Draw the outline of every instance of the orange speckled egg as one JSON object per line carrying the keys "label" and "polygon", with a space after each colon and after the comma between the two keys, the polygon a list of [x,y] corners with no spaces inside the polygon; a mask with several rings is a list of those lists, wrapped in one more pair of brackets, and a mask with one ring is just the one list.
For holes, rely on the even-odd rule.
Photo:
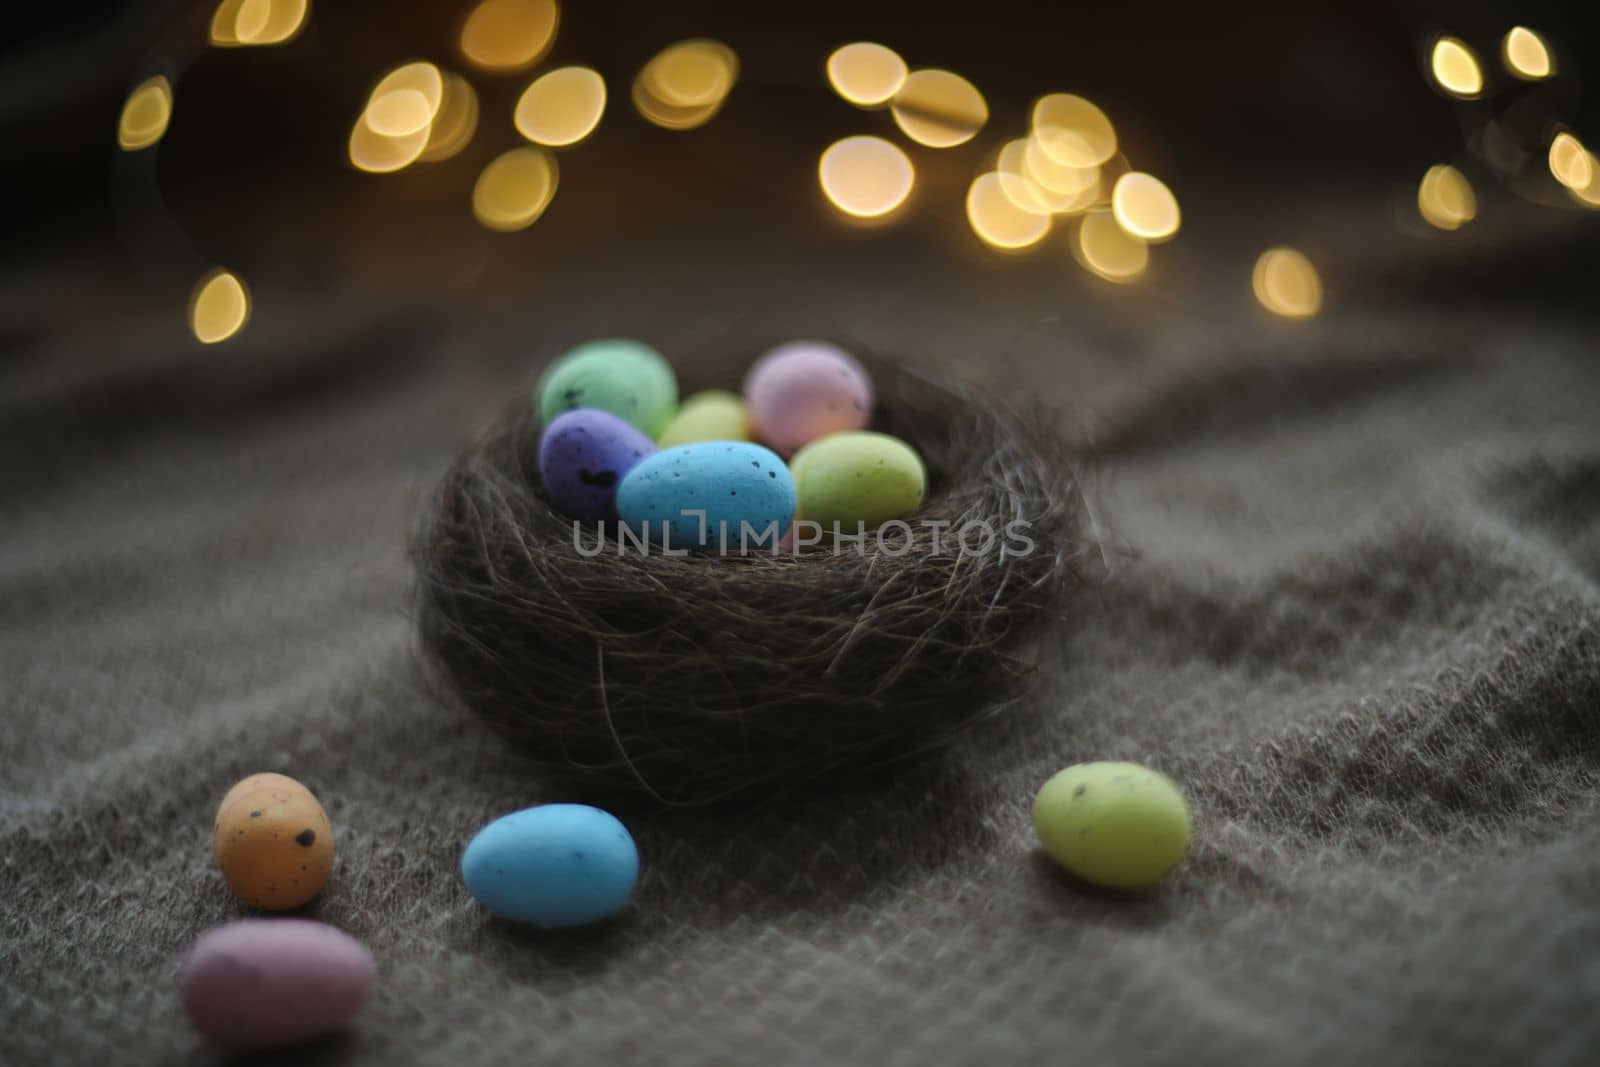
{"label": "orange speckled egg", "polygon": [[268,911],[296,908],[318,895],[332,870],[334,854],[333,834],[325,811],[311,791],[294,779],[277,773],[261,773],[245,778],[230,789],[219,806],[214,827],[214,853],[229,889],[245,903]]}

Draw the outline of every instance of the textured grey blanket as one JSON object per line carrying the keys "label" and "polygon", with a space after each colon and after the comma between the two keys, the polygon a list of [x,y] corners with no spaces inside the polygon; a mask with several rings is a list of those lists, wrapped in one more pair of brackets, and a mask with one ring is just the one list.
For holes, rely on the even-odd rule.
{"label": "textured grey blanket", "polygon": [[[379,992],[347,1035],[288,1057],[324,1063],[901,1064],[1592,1063],[1600,1035],[1600,358],[1583,326],[1460,297],[1392,309],[1347,282],[1371,265],[1359,238],[1329,260],[1330,311],[1303,325],[1270,320],[1248,300],[1249,251],[1187,265],[1137,292],[1110,292],[1049,263],[989,273],[907,235],[862,247],[842,269],[837,244],[796,239],[770,274],[746,267],[755,248],[697,249],[693,270],[640,246],[528,279],[516,302],[416,299],[403,317],[344,294],[267,307],[236,344],[202,352],[184,342],[170,306],[47,267],[6,279],[0,395],[0,1062],[204,1062],[213,1056],[185,1024],[173,980],[186,947],[203,929],[241,914],[209,858],[210,815],[227,786],[250,771],[279,770],[306,781],[326,804],[338,837],[335,876],[310,913],[364,939],[381,963]],[[485,918],[456,874],[463,843],[490,816],[558,796],[477,723],[431,697],[413,664],[406,541],[426,492],[460,442],[526,380],[535,357],[588,335],[650,338],[686,364],[706,337],[723,346],[818,334],[861,342],[1058,406],[1064,430],[1100,454],[1095,490],[1111,577],[1065,605],[1032,699],[937,759],[735,811],[630,812],[645,870],[627,918],[602,932],[542,938]],[[1028,812],[1033,790],[1061,765],[1094,757],[1142,760],[1176,777],[1196,813],[1192,853],[1161,892],[1128,899],[1075,886],[1036,853]],[[104,293],[91,317],[66,293]]]}

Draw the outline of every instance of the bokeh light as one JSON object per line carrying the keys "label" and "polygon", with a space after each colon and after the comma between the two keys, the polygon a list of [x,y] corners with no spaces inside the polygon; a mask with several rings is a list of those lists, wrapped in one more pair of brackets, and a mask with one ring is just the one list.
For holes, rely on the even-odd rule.
{"label": "bokeh light", "polygon": [[1112,194],[1112,212],[1118,224],[1131,235],[1153,244],[1168,240],[1176,234],[1181,224],[1180,210],[1175,197],[1164,183],[1148,173],[1134,171],[1122,175],[1116,182]]}
{"label": "bokeh light", "polygon": [[477,95],[471,84],[458,74],[450,73],[445,76],[441,104],[429,130],[427,141],[418,158],[422,162],[439,162],[453,157],[469,144],[476,132],[479,119],[479,103]]}
{"label": "bokeh light", "polygon": [[554,155],[541,147],[522,147],[508,151],[489,163],[479,175],[473,190],[472,204],[475,217],[484,227],[503,232],[522,230],[539,218],[553,198],[558,184],[558,169]]}
{"label": "bokeh light", "polygon": [[1027,211],[1021,208],[1005,193],[1001,174],[990,172],[981,174],[970,184],[966,200],[966,212],[970,226],[977,236],[992,247],[1008,251],[1024,249],[1036,244],[1051,230],[1050,214]]}
{"label": "bokeh light", "polygon": [[874,108],[887,104],[901,88],[908,75],[907,64],[895,51],[883,45],[870,42],[857,42],[841,46],[829,56],[826,66],[829,82],[840,97],[859,107]]}
{"label": "bokeh light", "polygon": [[405,137],[427,127],[431,123],[441,104],[443,93],[443,74],[434,64],[424,61],[413,61],[396,68],[384,76],[370,92],[364,118],[374,132],[391,137]]}
{"label": "bokeh light", "polygon": [[1572,133],[1562,132],[1556,135],[1551,144],[1548,157],[1550,171],[1557,181],[1570,190],[1583,190],[1588,188],[1595,179],[1596,162],[1584,145]]}
{"label": "bokeh light", "polygon": [[1600,165],[1591,166],[1591,180],[1586,187],[1577,189],[1568,189],[1569,193],[1575,202],[1592,210],[1600,210]]}
{"label": "bokeh light", "polygon": [[1288,318],[1307,318],[1317,314],[1323,302],[1322,286],[1316,270],[1309,260],[1297,250],[1287,247],[1276,247],[1263,252],[1256,263],[1252,276],[1252,287],[1257,300],[1270,312]]}
{"label": "bokeh light", "polygon": [[205,275],[196,286],[190,300],[189,319],[192,333],[203,344],[214,344],[226,340],[239,332],[247,322],[250,312],[250,302],[248,293],[240,279],[230,271],[218,268]]}
{"label": "bokeh light", "polygon": [[169,126],[173,107],[173,93],[167,78],[157,75],[143,82],[130,93],[121,112],[118,125],[118,144],[124,150],[137,151],[154,145],[161,139]]}
{"label": "bokeh light", "polygon": [[996,166],[997,174],[1019,176],[1021,183],[1002,181],[1002,188],[1022,209],[1031,210],[1038,204],[1054,214],[1073,214],[1087,209],[1094,201],[1098,188],[1098,168],[1083,169],[1066,167],[1050,159],[1031,137],[1013,140],[1003,147]]}
{"label": "bokeh light", "polygon": [[218,46],[268,46],[285,44],[297,37],[306,24],[309,12],[309,0],[222,0],[214,12],[210,25],[210,41]]}
{"label": "bokeh light", "polygon": [[1097,166],[1112,158],[1117,150],[1117,136],[1109,118],[1089,100],[1072,94],[1052,93],[1037,100],[1031,114],[1031,136],[1051,159],[1064,166],[1082,169]]}
{"label": "bokeh light", "polygon": [[719,111],[737,80],[739,69],[738,57],[726,46],[713,40],[695,39],[676,43],[661,51],[642,68],[635,80],[631,95],[636,108],[646,119],[663,128],[678,130],[692,129],[709,121]]}
{"label": "bokeh light", "polygon": [[1117,222],[1111,212],[1102,210],[1089,213],[1082,219],[1073,248],[1076,258],[1085,268],[1103,279],[1120,284],[1134,281],[1147,269],[1149,258],[1148,247],[1143,240],[1125,231]]}
{"label": "bokeh light", "polygon": [[1482,70],[1477,57],[1465,43],[1454,37],[1442,37],[1434,43],[1431,54],[1430,67],[1433,78],[1437,85],[1448,94],[1465,99],[1476,97],[1482,92],[1484,84]]}
{"label": "bokeh light", "polygon": [[889,215],[905,202],[914,186],[915,172],[911,162],[899,147],[881,138],[870,136],[851,136],[830,145],[821,155],[818,171],[820,184],[827,199],[839,210],[855,218],[876,219]]}
{"label": "bokeh light", "polygon": [[1532,81],[1546,79],[1555,73],[1555,66],[1549,47],[1540,35],[1525,27],[1518,26],[1511,29],[1504,37],[1501,50],[1502,60],[1508,71],[1522,80]]}
{"label": "bokeh light", "polygon": [[408,135],[400,137],[388,137],[374,131],[367,121],[365,113],[354,123],[348,145],[349,160],[357,169],[372,173],[391,173],[405,168],[418,160],[429,140],[430,128],[425,126]]}
{"label": "bokeh light", "polygon": [[545,54],[555,37],[559,21],[559,11],[555,0],[482,0],[468,15],[462,26],[459,43],[461,53],[469,63],[483,70],[494,72],[519,71],[531,66]]}
{"label": "bokeh light", "polygon": [[428,127],[433,119],[433,110],[427,98],[418,90],[406,88],[392,91],[372,100],[365,112],[365,121],[374,132],[385,137],[406,137]]}
{"label": "bokeh light", "polygon": [[1049,213],[1053,211],[1050,193],[1027,175],[1025,167],[1026,138],[1018,138],[1006,143],[998,154],[995,165],[995,173],[1001,176],[1001,187],[1006,196],[1020,209],[1034,213]]}
{"label": "bokeh light", "polygon": [[1419,185],[1417,196],[1418,209],[1425,221],[1439,229],[1454,230],[1476,217],[1477,208],[1475,193],[1468,179],[1456,168],[1447,164],[1439,164],[1428,169]]}
{"label": "bokeh light", "polygon": [[582,141],[598,126],[606,105],[607,93],[604,80],[596,71],[583,67],[566,67],[550,71],[537,78],[522,94],[515,107],[514,122],[516,129],[531,142],[552,146],[569,146]]}
{"label": "bokeh light", "polygon": [[987,103],[980,92],[966,79],[950,71],[937,69],[924,69],[910,73],[892,99],[891,108],[894,119],[906,136],[925,146],[939,148],[954,147],[970,140],[984,127],[989,115]]}

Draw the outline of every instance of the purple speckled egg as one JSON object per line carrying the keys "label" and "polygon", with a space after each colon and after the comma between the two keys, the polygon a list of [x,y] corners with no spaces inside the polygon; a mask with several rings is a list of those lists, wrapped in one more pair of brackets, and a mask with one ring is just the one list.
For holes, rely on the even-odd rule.
{"label": "purple speckled egg", "polygon": [[651,438],[620,417],[598,409],[580,408],[560,414],[549,423],[541,437],[539,451],[539,474],[551,503],[563,515],[583,522],[615,519],[615,491],[625,475],[638,463],[658,450]]}
{"label": "purple speckled egg", "polygon": [[746,378],[744,389],[749,421],[757,437],[786,457],[814,439],[836,432],[865,429],[870,418],[874,395],[869,375],[859,362],[837,346],[817,341],[794,341],[773,348],[754,364]]}
{"label": "purple speckled egg", "polygon": [[368,998],[375,980],[375,963],[366,948],[349,935],[327,925],[307,919],[278,918],[239,920],[209,931],[196,942],[181,972],[180,985],[183,1003],[195,1028],[203,1035],[231,1049],[255,1049],[301,1041],[329,1033],[346,1023]]}

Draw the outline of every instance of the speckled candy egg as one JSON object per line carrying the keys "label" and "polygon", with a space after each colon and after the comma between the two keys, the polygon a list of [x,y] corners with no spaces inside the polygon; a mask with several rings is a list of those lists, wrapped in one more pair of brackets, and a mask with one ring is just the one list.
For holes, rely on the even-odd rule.
{"label": "speckled candy egg", "polygon": [[209,931],[192,948],[180,975],[181,1000],[194,1026],[203,1035],[233,1050],[256,1049],[301,1041],[327,1034],[347,1023],[369,997],[375,981],[375,967],[371,955],[357,940],[336,929],[310,919],[243,919]]}
{"label": "speckled candy egg", "polygon": [[900,439],[876,432],[860,431],[834,434],[811,443],[794,456],[790,465],[798,496],[797,518],[819,523],[826,532],[837,522],[842,532],[854,533],[859,524],[867,530],[892,519],[902,519],[914,513],[923,502],[927,482],[925,467],[916,452]]}
{"label": "speckled candy egg", "polygon": [[1038,793],[1033,810],[1036,831],[1046,851],[1069,872],[1089,882],[1118,889],[1142,889],[1156,885],[1185,854],[1189,836],[1189,813],[1182,795],[1172,780],[1154,770],[1126,762],[1095,762],[1071,766],[1053,776]]}
{"label": "speckled candy egg", "polygon": [[761,445],[736,442],[706,442],[665,449],[634,467],[617,491],[617,508],[622,523],[667,550],[698,549],[770,551],[795,515],[795,488],[788,469],[780,457]]}
{"label": "speckled candy egg", "polygon": [[675,417],[658,438],[658,445],[663,448],[707,441],[749,441],[751,436],[748,417],[743,400],[735,394],[724,390],[710,390],[695,394],[684,401]]}
{"label": "speckled candy egg", "polygon": [[609,813],[585,804],[545,804],[506,815],[488,824],[469,842],[460,866],[468,891],[489,911],[504,918],[549,929],[587,925],[615,914],[627,903],[638,876],[639,860],[635,843],[623,824]]}
{"label": "speckled candy egg", "polygon": [[831,433],[865,428],[873,408],[873,388],[868,374],[858,361],[835,345],[816,341],[795,341],[774,348],[757,361],[746,377],[744,393],[751,425],[757,438],[786,456],[810,442]]}
{"label": "speckled candy egg", "polygon": [[553,506],[566,517],[582,521],[597,521],[615,518],[615,493],[623,477],[640,461],[658,450],[647,435],[616,415],[596,409],[584,408],[563,413],[550,422],[541,436],[538,461],[542,484]]}
{"label": "speckled candy egg", "polygon": [[584,408],[600,409],[621,417],[654,440],[676,414],[678,395],[676,379],[669,363],[653,349],[637,341],[612,339],[591,341],[569,351],[544,372],[535,393],[542,424],[549,425],[561,412]]}
{"label": "speckled candy egg", "polygon": [[318,895],[331,872],[334,856],[333,834],[325,811],[310,790],[296,780],[280,774],[262,772],[240,781],[225,795],[215,816],[213,846],[217,862],[230,889],[246,904],[269,911],[296,908]]}

